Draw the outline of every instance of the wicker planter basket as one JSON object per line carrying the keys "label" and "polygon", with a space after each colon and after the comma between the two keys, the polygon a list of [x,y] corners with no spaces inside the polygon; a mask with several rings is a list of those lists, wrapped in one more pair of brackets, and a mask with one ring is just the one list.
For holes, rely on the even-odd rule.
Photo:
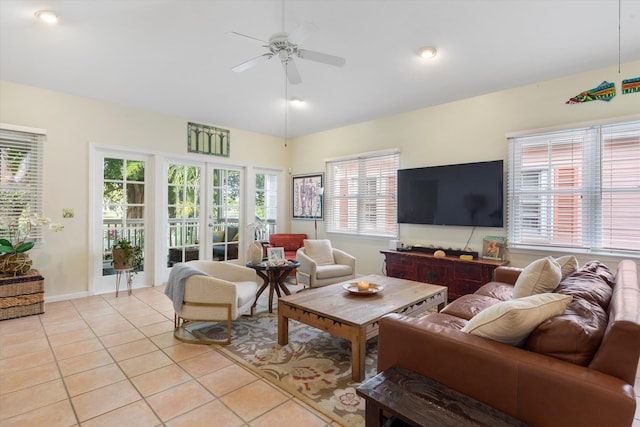
{"label": "wicker planter basket", "polygon": [[0,275],[0,320],[2,320],[31,315],[44,313],[44,279],[37,270],[30,270],[24,276]]}

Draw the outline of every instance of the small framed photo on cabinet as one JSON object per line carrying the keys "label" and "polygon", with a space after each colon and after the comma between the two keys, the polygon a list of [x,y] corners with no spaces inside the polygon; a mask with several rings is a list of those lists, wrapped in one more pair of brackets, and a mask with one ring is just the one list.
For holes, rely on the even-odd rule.
{"label": "small framed photo on cabinet", "polygon": [[504,237],[486,236],[483,240],[482,258],[487,259],[504,260],[504,256],[505,246]]}

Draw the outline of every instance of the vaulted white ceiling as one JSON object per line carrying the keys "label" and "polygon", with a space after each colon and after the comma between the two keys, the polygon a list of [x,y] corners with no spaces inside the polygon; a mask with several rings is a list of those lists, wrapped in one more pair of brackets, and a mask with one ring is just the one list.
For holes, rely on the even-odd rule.
{"label": "vaulted white ceiling", "polygon": [[[304,108],[289,108],[287,133],[289,137],[307,134],[483,94],[618,64],[618,0],[287,0],[268,0],[0,0],[0,79],[12,81],[182,117],[191,121],[281,136],[285,135],[285,95],[306,100]],[[271,34],[294,29],[307,20],[319,28],[302,43],[303,48],[347,58],[343,69],[309,61],[297,60],[303,83],[286,87],[283,69],[275,58],[242,73],[231,72],[231,67],[267,51],[260,44],[228,35],[231,30],[267,41]],[[640,59],[640,0],[621,0],[621,63]],[[35,20],[34,13],[40,9],[52,9],[59,15],[60,23],[51,27]],[[438,55],[434,61],[421,60],[415,53],[423,45],[437,46]],[[573,87],[566,95],[575,96]]]}

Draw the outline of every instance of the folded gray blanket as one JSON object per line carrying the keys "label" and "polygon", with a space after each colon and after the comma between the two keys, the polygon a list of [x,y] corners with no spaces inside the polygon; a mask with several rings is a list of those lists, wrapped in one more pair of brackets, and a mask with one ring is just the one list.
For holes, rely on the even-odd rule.
{"label": "folded gray blanket", "polygon": [[165,294],[172,300],[175,312],[179,312],[182,306],[184,298],[184,292],[185,280],[189,277],[195,275],[207,275],[207,274],[185,263],[178,263],[173,265],[165,290]]}

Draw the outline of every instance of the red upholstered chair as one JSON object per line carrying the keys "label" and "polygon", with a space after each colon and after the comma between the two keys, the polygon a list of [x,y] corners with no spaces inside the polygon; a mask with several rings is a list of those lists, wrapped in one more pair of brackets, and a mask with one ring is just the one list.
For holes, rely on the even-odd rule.
{"label": "red upholstered chair", "polygon": [[[296,259],[296,253],[298,249],[304,246],[304,241],[307,237],[305,233],[299,234],[293,234],[281,233],[279,234],[270,234],[269,240],[269,245],[272,247],[283,247],[284,249],[286,259]],[[290,276],[296,277],[296,285],[297,283],[297,277],[295,269],[290,272]]]}

